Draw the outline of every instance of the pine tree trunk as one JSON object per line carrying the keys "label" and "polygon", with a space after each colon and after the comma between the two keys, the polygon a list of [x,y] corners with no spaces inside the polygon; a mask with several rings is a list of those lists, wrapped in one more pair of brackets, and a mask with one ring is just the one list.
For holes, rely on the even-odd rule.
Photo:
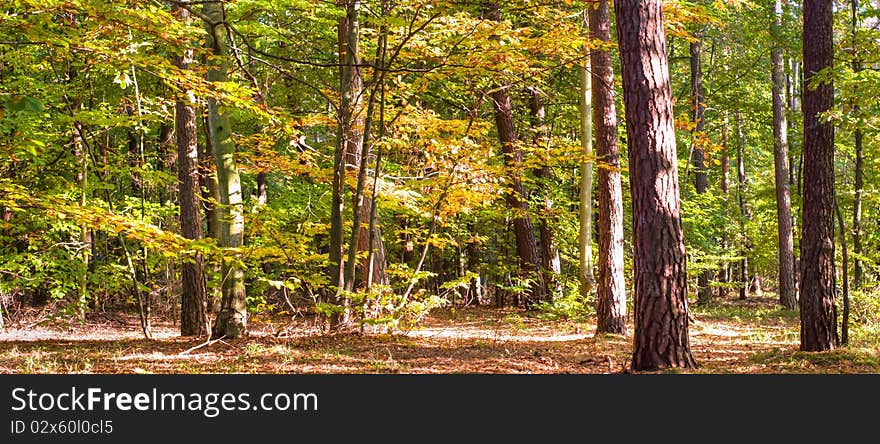
{"label": "pine tree trunk", "polygon": [[[803,167],[804,171],[803,214],[803,234],[801,240],[801,295],[800,299],[801,327],[801,351],[821,351],[836,348],[838,343],[834,280],[834,213],[834,138],[833,125],[819,114],[830,110],[833,104],[833,85],[828,81],[815,88],[805,88],[803,95],[804,126]],[[803,7],[803,35],[804,85],[810,85],[813,77],[823,69],[832,66],[833,56],[833,11],[832,2],[825,0],[805,0]]]}
{"label": "pine tree trunk", "polygon": [[[181,232],[184,238],[196,240],[203,238],[200,201],[199,164],[199,154],[197,140],[197,118],[194,106],[183,98],[179,98],[175,105],[175,131],[177,147],[178,186]],[[207,335],[209,330],[207,319],[207,292],[203,258],[200,253],[183,262],[181,268],[181,312],[180,333],[184,336],[200,336]],[[184,50],[181,56],[175,58],[175,65],[183,70],[189,69],[189,65],[193,60],[193,50]],[[190,17],[189,10],[182,8],[175,8],[180,21],[188,22]]]}
{"label": "pine tree trunk", "polygon": [[635,294],[635,328],[632,366],[634,370],[653,370],[671,367],[695,367],[696,363],[689,349],[686,258],[682,229],[676,147],[666,41],[660,0],[617,0],[615,4],[621,60],[633,204],[633,227]]}
{"label": "pine tree trunk", "polygon": [[789,187],[788,144],[787,123],[785,105],[785,79],[782,49],[779,44],[782,21],[782,0],[774,0],[773,9],[773,21],[771,27],[771,36],[774,40],[771,52],[774,148],[775,178],[778,231],[778,254],[779,268],[778,272],[779,294],[779,304],[788,309],[795,309],[797,305],[797,298],[794,280],[794,262],[790,191]]}
{"label": "pine tree trunk", "polygon": [[[230,116],[226,112],[222,112],[216,99],[208,98],[208,132],[213,148],[220,194],[220,206],[217,210],[219,216],[220,246],[227,248],[238,248],[243,246],[244,234],[244,218],[242,202],[242,188],[235,156],[236,147],[232,137]],[[217,338],[224,337],[232,339],[247,336],[247,318],[246,295],[243,269],[240,265],[224,263],[221,270],[222,286],[221,308],[214,323],[212,337]],[[207,31],[208,47],[212,49],[214,60],[208,71],[207,78],[209,82],[223,82],[227,80],[228,62],[228,44],[223,26],[225,15],[220,3],[204,3],[204,13],[215,25],[209,24]]]}
{"label": "pine tree trunk", "polygon": [[[510,189],[506,196],[507,203],[512,212],[517,251],[522,270],[534,280],[528,292],[526,306],[533,307],[536,303],[547,299],[547,286],[541,268],[541,262],[533,226],[529,212],[528,197],[522,176],[523,168],[523,156],[513,118],[513,107],[508,93],[509,85],[497,85],[490,94],[493,104],[496,126],[501,144],[504,162],[507,172]],[[500,8],[496,0],[484,5],[486,19],[500,22]]]}
{"label": "pine tree trunk", "polygon": [[[592,81],[592,109],[598,160],[601,166],[598,170],[598,252],[597,319],[597,333],[626,334],[626,287],[624,269],[623,203],[617,128],[617,119],[614,92],[613,62],[609,51],[593,49],[591,53]],[[596,8],[588,8],[589,25],[593,38],[606,42],[611,40],[611,24],[608,1],[600,0]]]}

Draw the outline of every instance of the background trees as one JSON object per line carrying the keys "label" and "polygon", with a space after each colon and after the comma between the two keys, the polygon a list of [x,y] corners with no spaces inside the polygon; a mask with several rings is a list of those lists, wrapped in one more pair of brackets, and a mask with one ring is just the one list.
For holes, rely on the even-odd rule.
{"label": "background trees", "polygon": [[[598,330],[622,334],[628,321],[659,317],[671,323],[682,352],[658,365],[687,365],[685,299],[715,300],[739,293],[744,299],[773,298],[791,310],[799,288],[807,305],[805,331],[818,315],[825,344],[832,343],[834,290],[843,287],[843,267],[851,267],[853,341],[878,338],[876,285],[878,198],[871,162],[876,153],[877,82],[877,8],[851,1],[831,16],[823,9],[823,58],[832,49],[840,63],[816,62],[814,42],[802,47],[802,21],[813,2],[663,2],[665,42],[655,41],[652,57],[668,56],[668,66],[618,81],[612,73],[637,69],[642,46],[618,47],[611,35],[629,22],[610,20],[605,1],[588,5],[589,31],[582,26],[585,5],[576,2],[308,1],[239,1],[192,5],[182,2],[106,3],[15,0],[0,15],[0,221],[0,287],[5,303],[49,307],[53,314],[78,318],[112,307],[140,312],[146,330],[151,316],[173,317],[185,334],[203,334],[202,307],[216,306],[215,337],[244,335],[248,315],[301,311],[339,317],[342,326],[407,328],[432,307],[452,303],[528,306],[545,316],[597,317]],[[663,125],[637,111],[639,100],[619,109],[636,84],[651,78],[669,92],[652,99]],[[592,137],[582,138],[581,69],[590,60]],[[851,264],[842,263],[842,244],[833,249],[829,203],[839,203]],[[645,312],[648,281],[668,278],[666,311]],[[591,291],[581,293],[580,251],[597,259],[587,270],[598,277]],[[593,163],[598,179],[580,201],[581,166]],[[578,239],[585,216],[596,220],[596,234]],[[635,295],[634,315],[626,318],[626,290]],[[681,195],[681,234],[677,230],[675,195]],[[826,144],[831,127],[837,130],[833,155]],[[645,219],[665,207],[662,225]],[[584,154],[584,141],[595,141],[594,154]],[[633,114],[616,124],[616,108]],[[642,244],[650,239],[669,239],[664,246]]]}

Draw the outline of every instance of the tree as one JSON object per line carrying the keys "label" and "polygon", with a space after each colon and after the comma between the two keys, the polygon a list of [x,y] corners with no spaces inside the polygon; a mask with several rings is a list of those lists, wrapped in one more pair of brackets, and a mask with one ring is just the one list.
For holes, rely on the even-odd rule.
{"label": "tree", "polygon": [[746,194],[748,191],[748,182],[746,174],[744,149],[746,145],[746,138],[743,129],[743,119],[742,114],[738,109],[735,114],[735,119],[738,136],[737,153],[737,172],[739,219],[739,253],[741,257],[739,268],[739,300],[747,300],[750,289],[749,268],[749,252],[751,244],[746,227],[747,221],[752,217],[746,202]]}
{"label": "tree", "polygon": [[[702,141],[705,131],[705,116],[706,100],[704,95],[702,61],[703,31],[699,29],[694,35],[694,40],[689,44],[691,83],[691,104],[692,120],[694,124],[694,129],[692,133],[692,140],[693,164],[695,176],[695,186],[697,194],[703,194],[707,192],[708,184],[708,177],[706,163],[706,154]],[[705,270],[698,276],[698,303],[707,304],[711,301],[712,290],[709,285],[712,277],[712,271]]]}
{"label": "tree", "polygon": [[[181,234],[188,239],[197,240],[203,237],[200,199],[199,166],[199,155],[197,135],[197,117],[193,105],[184,97],[178,97],[175,106],[175,131],[178,155],[178,180]],[[207,319],[207,292],[203,256],[198,253],[183,262],[181,268],[181,310],[180,333],[185,336],[205,336],[209,330]],[[193,61],[193,49],[185,48],[179,56],[175,57],[175,63],[181,70],[186,70]],[[190,17],[189,9],[179,8],[176,13],[181,21],[188,22]]]}
{"label": "tree", "polygon": [[[581,297],[586,299],[590,297],[595,284],[595,279],[593,273],[592,236],[593,214],[592,199],[593,177],[593,154],[592,87],[592,77],[590,71],[591,60],[588,58],[580,68],[580,92],[579,96],[580,128],[580,139],[583,158],[580,163],[579,203],[578,207],[579,229],[579,280]],[[588,34],[590,23],[585,10],[583,20],[583,25]]]}
{"label": "tree", "polygon": [[780,45],[782,22],[782,0],[773,0],[773,19],[771,23],[771,37],[773,41],[771,53],[774,148],[774,157],[778,232],[779,284],[779,303],[787,309],[795,309],[797,305],[795,279],[790,189],[789,188],[788,143],[786,107],[785,102],[785,79],[783,51]]}
{"label": "tree", "polygon": [[[554,213],[553,200],[550,194],[549,182],[554,180],[553,170],[546,160],[534,171],[543,204],[541,208],[542,215],[539,220],[539,230],[541,262],[542,270],[547,281],[548,297],[552,299],[561,295],[563,290],[562,285],[557,276],[561,275],[561,264],[559,252],[555,242],[553,228],[558,222],[558,218]],[[545,158],[549,156],[550,135],[545,120],[546,114],[544,102],[544,93],[537,88],[529,88],[529,102],[535,133],[534,143],[536,152],[545,152]]]}
{"label": "tree", "polygon": [[635,298],[635,325],[632,367],[636,370],[653,370],[670,367],[695,367],[696,363],[689,349],[686,259],[682,230],[677,160],[667,53],[661,0],[620,0],[615,2],[624,95],[631,190],[633,201],[633,226]]}
{"label": "tree", "polygon": [[[244,223],[242,187],[236,160],[236,147],[232,135],[231,120],[228,112],[221,107],[216,98],[208,97],[208,132],[213,148],[220,193],[220,206],[216,209],[219,213],[220,246],[236,250],[244,245]],[[243,269],[236,254],[232,253],[231,260],[224,262],[221,270],[222,290],[221,308],[214,323],[212,337],[237,338],[247,336],[247,317],[246,294]],[[212,53],[207,80],[217,84],[228,81],[228,43],[224,25],[226,19],[222,4],[209,2],[204,4],[204,14],[209,21],[207,25],[207,41]]]}
{"label": "tree", "polygon": [[[589,55],[593,81],[592,96],[593,119],[599,168],[598,173],[598,229],[599,243],[597,301],[597,332],[623,334],[627,333],[626,316],[626,296],[624,270],[623,204],[618,139],[617,117],[614,96],[613,66],[610,51],[594,47]],[[589,8],[589,28],[592,32],[592,37],[605,44],[611,40],[611,21],[607,0],[602,0],[594,7]]]}
{"label": "tree", "polygon": [[[494,112],[496,127],[501,144],[504,161],[507,171],[510,188],[506,195],[507,204],[513,212],[512,216],[518,256],[521,262],[523,270],[536,278],[536,282],[529,289],[526,306],[531,306],[540,301],[547,299],[547,289],[541,266],[540,256],[530,215],[527,194],[522,175],[523,154],[513,116],[513,107],[508,91],[511,85],[495,85],[490,95]],[[500,7],[497,1],[486,3],[484,12],[487,19],[497,22],[501,21]]]}
{"label": "tree", "polygon": [[803,7],[803,62],[805,88],[803,94],[804,131],[803,144],[804,181],[803,190],[803,233],[801,239],[801,294],[800,298],[801,330],[801,351],[821,351],[836,348],[838,343],[834,280],[834,127],[822,114],[830,110],[833,104],[833,84],[829,81],[816,81],[823,69],[831,68],[833,60],[833,11],[832,2],[825,0],[805,0]]}
{"label": "tree", "polygon": [[[863,145],[864,135],[860,126],[855,129],[854,136],[854,153],[855,157],[854,168],[854,188],[853,211],[852,230],[853,238],[854,268],[853,272],[854,276],[853,286],[858,290],[862,289],[863,279],[863,269],[861,257],[863,253],[862,239],[863,235],[862,224],[862,218],[863,212],[862,205],[864,190],[864,149]],[[861,58],[858,52],[858,30],[860,26],[859,19],[859,0],[850,0],[851,12],[851,27],[853,51],[852,71],[857,74],[863,70]],[[852,109],[857,118],[860,118],[861,108],[855,103]]]}

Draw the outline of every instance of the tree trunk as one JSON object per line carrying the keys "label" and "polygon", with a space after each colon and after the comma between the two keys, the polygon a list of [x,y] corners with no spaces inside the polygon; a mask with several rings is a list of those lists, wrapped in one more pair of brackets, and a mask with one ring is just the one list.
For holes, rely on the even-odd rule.
{"label": "tree trunk", "polygon": [[[729,142],[729,118],[725,111],[722,123],[722,135],[721,144],[722,148],[721,157],[721,168],[722,172],[720,185],[724,198],[724,211],[726,221],[730,218],[729,204],[730,192],[730,169]],[[719,297],[723,298],[728,295],[728,289],[727,285],[731,279],[731,264],[726,261],[719,271],[718,281],[723,284],[719,288]],[[722,240],[722,248],[726,253],[730,247],[730,231],[725,227]]]}
{"label": "tree trunk", "polygon": [[[854,172],[854,189],[853,218],[852,222],[854,279],[853,283],[854,289],[861,290],[863,283],[863,269],[860,257],[863,253],[862,249],[862,197],[864,188],[863,134],[860,126],[855,129],[854,140],[855,159]],[[858,13],[859,5],[859,0],[851,0],[851,22],[853,45],[853,55],[852,68],[855,73],[862,71],[862,63],[856,47],[857,30],[859,26],[859,17]],[[854,104],[853,111],[857,118],[861,120],[861,112],[858,105]],[[846,343],[847,339],[846,328],[843,332],[843,342]],[[845,308],[844,319],[846,320],[848,312]]]}
{"label": "tree trunk", "polygon": [[561,264],[559,252],[555,244],[553,228],[558,222],[549,189],[549,185],[554,179],[552,170],[546,162],[550,146],[550,136],[545,121],[545,110],[543,93],[536,88],[529,88],[530,106],[535,134],[534,141],[536,152],[544,152],[544,163],[533,171],[538,183],[538,192],[541,196],[543,204],[541,210],[543,214],[539,219],[539,230],[541,254],[541,264],[542,270],[545,274],[550,299],[561,297],[563,289],[558,277],[561,273]]}
{"label": "tree trunk", "polygon": [[737,147],[738,200],[739,212],[740,237],[739,250],[741,258],[739,269],[739,279],[740,283],[739,292],[739,300],[746,300],[749,293],[750,287],[748,255],[751,248],[750,242],[746,228],[746,223],[750,218],[750,213],[745,202],[745,195],[748,187],[745,166],[744,150],[746,143],[745,136],[743,130],[743,120],[741,112],[737,111],[735,115],[736,122],[739,141]]}
{"label": "tree trunk", "polygon": [[[505,85],[494,86],[491,94],[497,130],[502,147],[503,157],[507,172],[510,189],[506,196],[507,203],[512,212],[517,251],[523,271],[536,280],[528,292],[526,305],[530,307],[547,299],[547,287],[541,268],[541,263],[533,227],[529,213],[528,198],[522,176],[523,156],[513,118],[513,107],[508,92],[509,86]],[[500,21],[500,8],[496,0],[484,5],[486,18],[496,22]]]}
{"label": "tree trunk", "polygon": [[[592,81],[592,107],[598,158],[602,165],[598,170],[598,229],[599,243],[597,299],[597,333],[626,334],[626,284],[624,274],[623,204],[618,139],[617,119],[614,92],[613,64],[610,51],[593,49],[591,53]],[[596,8],[589,8],[589,25],[593,38],[606,42],[611,40],[611,24],[608,1],[600,0]]]}
{"label": "tree trunk", "polygon": [[[236,146],[232,138],[231,123],[229,113],[223,112],[215,99],[208,98],[208,115],[209,133],[213,147],[220,194],[220,205],[217,209],[219,216],[220,245],[225,248],[239,248],[243,246],[244,234],[244,219],[242,203],[242,189],[235,157]],[[224,263],[221,270],[222,286],[221,308],[214,323],[212,337],[217,338],[224,337],[232,339],[247,336],[247,318],[246,295],[244,280],[244,271],[241,265]],[[228,44],[224,27],[225,15],[220,3],[204,3],[204,14],[214,25],[208,24],[207,34],[208,46],[212,51],[214,58],[207,75],[208,82],[227,82],[228,60]]]}
{"label": "tree trunk", "polygon": [[[788,60],[792,74],[787,77],[787,82],[789,111],[795,114],[800,112],[799,90],[800,70],[800,65],[793,56]],[[796,153],[797,150],[793,140],[789,139],[789,186],[790,194],[794,193],[798,196],[801,196],[800,167],[802,157]],[[794,270],[793,277],[795,292],[796,297],[799,291],[799,257],[793,257]],[[791,225],[793,238],[798,239],[795,237],[798,232],[798,222],[797,213],[792,207],[791,216]],[[797,134],[795,119],[787,119],[788,133],[789,135]],[[797,249],[798,245],[793,242],[793,251]]]}
{"label": "tree trunk", "polygon": [[266,172],[259,172],[256,177],[257,187],[257,201],[259,205],[266,205],[268,201],[267,175]]}
{"label": "tree trunk", "polygon": [[[692,134],[693,156],[693,162],[695,177],[695,186],[697,194],[704,194],[708,187],[708,178],[706,164],[706,153],[701,140],[704,136],[705,128],[705,101],[703,85],[702,58],[702,46],[703,32],[699,31],[694,34],[695,41],[691,42],[689,46],[690,54],[691,80],[691,97],[692,119],[696,125]],[[712,291],[710,284],[712,277],[712,270],[704,270],[698,277],[698,304],[710,304],[712,297]]]}
{"label": "tree trunk", "polygon": [[[589,300],[595,285],[595,278],[593,273],[592,234],[592,219],[593,157],[592,85],[591,62],[589,57],[580,68],[580,77],[581,81],[579,99],[580,125],[580,136],[583,158],[580,163],[580,180],[578,213],[579,221],[579,274],[580,294],[584,300]],[[590,28],[586,10],[583,19],[583,27],[588,35]]]}
{"label": "tree trunk", "polygon": [[682,228],[676,146],[665,34],[660,0],[617,0],[615,4],[621,60],[633,204],[633,229],[635,289],[635,328],[632,366],[634,370],[654,370],[670,367],[695,367],[696,363],[689,349],[686,258]]}
{"label": "tree trunk", "polygon": [[785,99],[785,79],[782,49],[779,44],[782,21],[782,0],[774,0],[771,33],[773,44],[771,51],[774,148],[776,200],[777,206],[778,238],[778,250],[779,268],[778,273],[779,295],[779,304],[788,309],[794,310],[797,305],[797,298],[794,280],[794,262],[790,191],[789,187],[788,146],[788,141]]}
{"label": "tree trunk", "polygon": [[839,226],[838,231],[841,249],[842,259],[842,285],[843,309],[841,325],[841,343],[844,345],[848,344],[849,321],[850,309],[850,291],[848,269],[849,265],[849,261],[846,237],[846,232],[844,220],[840,208],[839,203],[835,200],[834,208]]}
{"label": "tree trunk", "polygon": [[[339,287],[352,290],[368,283],[387,284],[385,251],[380,228],[373,218],[372,197],[363,192],[367,164],[369,156],[369,144],[365,144],[365,140],[369,135],[365,128],[365,121],[371,118],[365,114],[362,97],[364,88],[359,56],[360,34],[358,11],[360,2],[356,0],[343,0],[339,5],[345,8],[346,14],[337,20],[340,69],[340,143],[338,149],[342,150],[336,165],[338,177],[334,177],[334,198],[339,200],[338,204],[334,203],[330,222],[339,227],[331,227],[331,241],[338,240],[340,245],[331,244],[331,262],[340,263]],[[370,250],[371,239],[370,226],[373,227],[373,242],[372,267],[364,260],[347,262],[342,257],[344,253],[344,237],[342,228],[345,187],[345,177],[350,173],[354,173],[358,179],[358,187],[352,198],[352,218],[357,231],[353,234],[351,246],[355,255]],[[337,249],[340,256],[339,260],[334,260]],[[372,269],[372,276],[367,275]],[[340,301],[344,306],[346,301]]]}
{"label": "tree trunk", "polygon": [[[188,239],[197,240],[203,238],[200,201],[199,172],[199,156],[197,140],[197,118],[194,107],[183,98],[179,98],[175,105],[177,156],[181,234]],[[183,262],[181,269],[181,302],[180,333],[184,336],[206,336],[210,330],[207,319],[207,292],[203,258],[200,253]],[[189,69],[189,65],[193,60],[193,50],[187,49],[174,60],[176,66],[183,70]],[[180,21],[189,22],[190,12],[183,8],[175,8]]]}
{"label": "tree trunk", "polygon": [[[803,95],[804,129],[803,157],[804,161],[803,230],[801,241],[801,293],[800,302],[801,324],[801,351],[819,351],[834,349],[838,344],[834,281],[833,209],[834,205],[834,138],[833,125],[819,114],[830,110],[833,104],[833,86],[829,81],[815,88],[805,88]],[[822,70],[832,66],[833,56],[833,11],[832,2],[825,0],[804,0],[803,36],[804,84],[809,86],[814,76]]]}

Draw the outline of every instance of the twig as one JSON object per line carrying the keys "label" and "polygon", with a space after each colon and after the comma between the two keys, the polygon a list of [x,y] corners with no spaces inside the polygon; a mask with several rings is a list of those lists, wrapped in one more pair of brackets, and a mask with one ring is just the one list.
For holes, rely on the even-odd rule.
{"label": "twig", "polygon": [[215,340],[208,340],[201,344],[188,349],[178,354],[180,355],[184,355],[201,348],[209,346],[219,342],[229,345],[221,340],[227,336],[225,335]]}

